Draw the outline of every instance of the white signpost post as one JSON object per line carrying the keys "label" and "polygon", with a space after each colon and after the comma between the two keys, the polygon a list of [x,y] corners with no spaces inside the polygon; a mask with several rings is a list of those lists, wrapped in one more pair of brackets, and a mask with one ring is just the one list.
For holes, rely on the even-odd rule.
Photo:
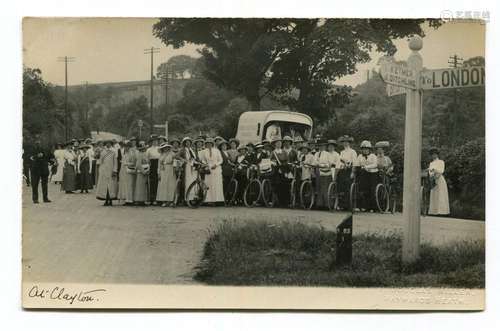
{"label": "white signpost post", "polygon": [[419,257],[420,239],[420,187],[422,124],[422,98],[423,90],[451,88],[473,87],[484,85],[485,67],[477,66],[431,70],[423,70],[423,60],[418,51],[422,49],[423,41],[419,36],[413,36],[409,42],[409,47],[412,51],[407,61],[402,63],[386,60],[381,62],[380,74],[383,80],[387,85],[387,92],[389,96],[406,94],[404,166],[403,210],[404,230],[402,257],[403,262],[407,263],[415,261]]}

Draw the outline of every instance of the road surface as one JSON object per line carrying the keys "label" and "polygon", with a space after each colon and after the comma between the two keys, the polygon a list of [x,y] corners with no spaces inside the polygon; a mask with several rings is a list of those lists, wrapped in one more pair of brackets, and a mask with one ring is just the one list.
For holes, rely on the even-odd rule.
{"label": "road surface", "polygon": [[[321,211],[234,207],[202,207],[198,209],[149,207],[127,207],[121,206],[103,207],[101,201],[96,200],[94,194],[63,194],[55,184],[49,184],[49,195],[53,202],[34,205],[31,201],[31,192],[29,188],[23,187],[23,276],[25,281],[36,282],[167,284],[191,283],[195,266],[199,263],[209,231],[215,229],[218,223],[226,219],[241,221],[246,218],[270,222],[297,221],[323,226],[327,229],[334,229],[346,214]],[[485,240],[484,222],[446,218],[426,217],[422,220],[421,229],[422,241],[440,245],[456,240]],[[387,233],[400,232],[402,228],[402,215],[355,214],[353,233]]]}

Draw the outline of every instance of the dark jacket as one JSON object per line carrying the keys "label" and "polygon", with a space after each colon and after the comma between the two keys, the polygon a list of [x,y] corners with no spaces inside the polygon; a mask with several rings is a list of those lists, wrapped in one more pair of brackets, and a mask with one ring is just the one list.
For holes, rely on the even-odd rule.
{"label": "dark jacket", "polygon": [[49,175],[49,165],[55,164],[52,153],[40,146],[34,146],[28,154],[28,157],[30,161],[30,167],[31,173],[35,173],[41,175]]}
{"label": "dark jacket", "polygon": [[222,170],[222,176],[224,177],[228,177],[232,176],[233,170],[232,162],[231,162],[229,154],[228,154],[223,151],[221,151],[221,155],[223,160],[223,162],[221,166]]}

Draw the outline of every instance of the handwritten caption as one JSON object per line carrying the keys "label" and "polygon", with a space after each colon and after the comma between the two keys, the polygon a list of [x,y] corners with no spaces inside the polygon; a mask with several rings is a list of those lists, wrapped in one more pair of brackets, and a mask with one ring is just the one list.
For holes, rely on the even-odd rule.
{"label": "handwritten caption", "polygon": [[102,294],[107,291],[104,289],[94,289],[86,291],[72,291],[64,287],[57,286],[49,288],[44,288],[34,285],[28,291],[28,297],[33,298],[37,298],[50,301],[56,300],[69,303],[71,305],[75,303],[85,303],[98,302]]}

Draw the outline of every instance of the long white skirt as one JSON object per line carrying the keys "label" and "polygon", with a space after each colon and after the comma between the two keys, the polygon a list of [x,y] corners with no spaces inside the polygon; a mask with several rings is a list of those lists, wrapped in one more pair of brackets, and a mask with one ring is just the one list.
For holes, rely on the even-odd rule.
{"label": "long white skirt", "polygon": [[57,167],[57,171],[52,177],[52,182],[62,182],[63,178],[64,159],[59,159],[57,160],[58,164]]}
{"label": "long white skirt", "polygon": [[430,192],[429,214],[434,215],[446,215],[450,214],[449,201],[448,191],[447,184],[445,178],[441,174],[436,180],[436,185]]}
{"label": "long white skirt", "polygon": [[205,202],[223,202],[224,200],[223,181],[221,169],[219,166],[216,170],[211,170],[210,174],[205,176],[205,183],[207,184],[208,188],[206,197]]}
{"label": "long white skirt", "polygon": [[[184,173],[185,181],[184,180],[185,188],[185,193],[187,193],[187,191],[192,182],[196,181],[197,176],[197,172],[191,165],[187,164],[186,163],[185,170],[185,175]],[[187,197],[188,200],[192,200],[196,197],[196,193],[195,190],[192,190],[189,197]]]}

